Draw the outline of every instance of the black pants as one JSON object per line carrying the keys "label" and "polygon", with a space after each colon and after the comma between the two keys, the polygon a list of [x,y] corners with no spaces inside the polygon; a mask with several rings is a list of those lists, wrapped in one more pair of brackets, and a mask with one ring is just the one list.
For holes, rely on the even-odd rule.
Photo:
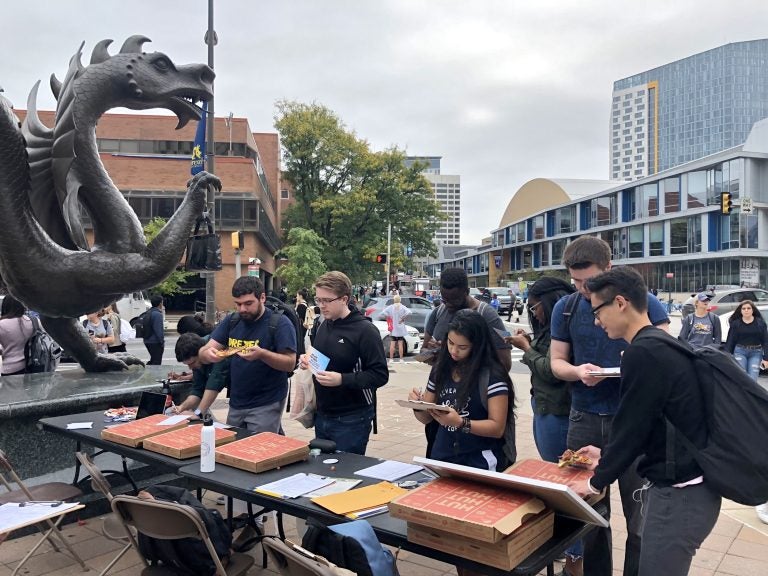
{"label": "black pants", "polygon": [[164,349],[164,343],[149,343],[145,342],[145,346],[148,351],[150,355],[150,360],[146,363],[149,365],[161,365]]}

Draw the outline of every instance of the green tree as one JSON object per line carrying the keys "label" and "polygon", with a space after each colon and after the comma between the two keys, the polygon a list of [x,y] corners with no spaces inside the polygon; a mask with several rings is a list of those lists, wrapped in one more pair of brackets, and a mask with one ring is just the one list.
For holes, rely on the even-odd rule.
{"label": "green tree", "polygon": [[312,230],[298,227],[294,227],[288,233],[287,243],[282,250],[289,262],[280,266],[276,271],[276,275],[284,280],[287,285],[288,294],[292,295],[302,288],[310,289],[315,280],[327,270],[323,258],[326,247],[326,242]]}
{"label": "green tree", "polygon": [[[195,291],[182,288],[182,284],[184,283],[186,278],[194,274],[193,272],[187,272],[177,267],[165,280],[150,290],[151,293],[157,293],[164,296],[171,296],[177,294],[189,294]],[[147,243],[154,239],[166,223],[165,219],[158,217],[154,217],[143,229]]]}
{"label": "green tree", "polygon": [[374,263],[375,254],[386,251],[387,225],[392,225],[392,264],[404,264],[403,246],[411,243],[414,255],[436,254],[432,239],[443,216],[435,203],[430,185],[420,172],[421,166],[405,167],[405,153],[394,147],[377,153],[371,151],[368,143],[349,131],[332,111],[322,105],[279,101],[274,125],[281,135],[286,178],[293,184],[296,201],[286,212],[284,227],[289,230],[296,226],[312,230],[327,242],[325,261],[329,269],[343,270],[355,281],[367,280],[373,276],[381,277],[384,269]]}

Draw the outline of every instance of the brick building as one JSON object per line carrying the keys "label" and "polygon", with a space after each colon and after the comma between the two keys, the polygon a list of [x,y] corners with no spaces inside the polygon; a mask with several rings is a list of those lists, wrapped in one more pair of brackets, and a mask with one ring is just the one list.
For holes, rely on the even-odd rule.
{"label": "brick building", "polygon": [[[216,147],[215,172],[222,180],[223,190],[216,195],[215,218],[216,233],[221,237],[223,269],[216,274],[216,308],[222,310],[230,309],[232,301],[230,289],[235,277],[235,254],[231,244],[231,232],[243,230],[244,246],[241,256],[245,275],[249,257],[261,260],[260,276],[268,290],[274,288],[275,256],[280,246],[281,190],[279,134],[275,133],[253,133],[246,118],[215,118]],[[99,121],[96,132],[101,159],[112,180],[124,195],[144,226],[154,217],[170,218],[183,199],[190,176],[190,160],[196,128],[196,122],[176,131],[176,116],[128,114],[106,114]],[[192,309],[196,301],[205,302],[205,281],[198,274],[189,279],[188,286],[196,291],[194,295],[179,297],[169,304],[169,308]],[[44,125],[53,126],[54,111],[39,111],[39,116]],[[23,120],[25,110],[16,110],[17,115]]]}

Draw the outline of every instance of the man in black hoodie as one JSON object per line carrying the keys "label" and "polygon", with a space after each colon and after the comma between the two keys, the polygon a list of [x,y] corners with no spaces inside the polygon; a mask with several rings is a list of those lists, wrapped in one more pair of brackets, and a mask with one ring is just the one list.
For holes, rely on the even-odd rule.
{"label": "man in black hoodie", "polygon": [[[365,453],[375,412],[375,390],[387,383],[389,375],[379,330],[355,308],[349,305],[352,293],[352,287],[349,278],[341,272],[333,271],[320,276],[315,284],[316,295],[315,302],[319,306],[324,321],[320,324],[314,337],[313,348],[330,358],[327,368],[314,375],[317,409],[315,421],[316,438],[336,441],[336,450],[361,454]],[[300,366],[303,370],[308,368],[306,355],[301,358]]]}

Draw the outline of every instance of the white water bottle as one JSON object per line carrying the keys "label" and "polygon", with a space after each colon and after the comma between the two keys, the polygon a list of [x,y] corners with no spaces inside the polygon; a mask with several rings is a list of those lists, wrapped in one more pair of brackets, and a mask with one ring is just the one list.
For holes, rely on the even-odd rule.
{"label": "white water bottle", "polygon": [[203,417],[203,425],[201,431],[201,447],[200,472],[213,472],[215,469],[215,430],[212,417],[210,413],[206,412]]}

